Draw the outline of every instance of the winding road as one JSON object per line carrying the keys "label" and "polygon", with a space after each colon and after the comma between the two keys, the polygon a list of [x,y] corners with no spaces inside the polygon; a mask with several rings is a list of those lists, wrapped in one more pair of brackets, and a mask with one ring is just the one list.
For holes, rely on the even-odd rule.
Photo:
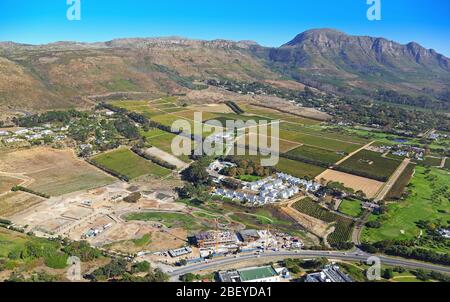
{"label": "winding road", "polygon": [[352,252],[320,251],[313,251],[301,250],[297,252],[282,251],[278,252],[266,252],[259,255],[252,254],[242,255],[238,257],[227,257],[200,263],[190,265],[179,268],[167,273],[172,277],[173,280],[178,279],[179,276],[189,273],[193,273],[205,270],[215,269],[219,269],[224,266],[251,261],[260,258],[271,260],[291,258],[313,258],[324,257],[330,259],[353,261],[367,261],[369,257],[375,256],[379,258],[382,265],[386,265],[406,267],[412,269],[423,269],[443,273],[450,274],[450,267],[441,266],[422,262],[378,255],[372,255],[360,251]]}

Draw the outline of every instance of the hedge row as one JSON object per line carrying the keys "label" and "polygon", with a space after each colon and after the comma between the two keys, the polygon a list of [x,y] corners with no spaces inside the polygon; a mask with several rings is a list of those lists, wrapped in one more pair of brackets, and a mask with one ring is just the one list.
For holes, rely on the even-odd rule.
{"label": "hedge row", "polygon": [[37,192],[31,189],[20,186],[14,186],[11,190],[14,192],[20,191],[28,193],[42,197],[48,199],[50,198],[50,195],[43,193]]}
{"label": "hedge row", "polygon": [[241,114],[245,113],[235,102],[231,101],[226,101],[225,104],[230,108],[237,114]]}

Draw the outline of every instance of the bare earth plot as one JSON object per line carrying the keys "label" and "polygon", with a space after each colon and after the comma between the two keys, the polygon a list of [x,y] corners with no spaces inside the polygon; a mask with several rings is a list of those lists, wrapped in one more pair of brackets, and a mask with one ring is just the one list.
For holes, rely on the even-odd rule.
{"label": "bare earth plot", "polygon": [[1,176],[0,174],[0,195],[10,191],[12,187],[18,185],[22,183],[23,181],[17,178],[10,177],[6,176]]}
{"label": "bare earth plot", "polygon": [[343,183],[345,186],[353,189],[356,191],[360,190],[365,193],[368,198],[374,198],[385,183],[374,180],[341,172],[329,169],[316,177],[316,180],[324,179],[329,182],[331,181]]}
{"label": "bare earth plot", "polygon": [[0,217],[4,217],[7,218],[13,215],[40,203],[45,199],[37,196],[22,192],[11,192],[0,196]]}
{"label": "bare earth plot", "polygon": [[21,174],[26,177],[31,178],[31,182],[26,185],[30,189],[54,196],[58,196],[72,192],[101,186],[112,183],[115,179],[76,157],[72,150],[59,150],[43,147],[29,149],[0,154],[0,171],[8,173],[16,173]]}
{"label": "bare earth plot", "polygon": [[149,155],[154,156],[163,160],[177,167],[177,169],[181,169],[185,168],[188,164],[187,164],[171,154],[168,153],[155,147],[145,149],[145,153]]}

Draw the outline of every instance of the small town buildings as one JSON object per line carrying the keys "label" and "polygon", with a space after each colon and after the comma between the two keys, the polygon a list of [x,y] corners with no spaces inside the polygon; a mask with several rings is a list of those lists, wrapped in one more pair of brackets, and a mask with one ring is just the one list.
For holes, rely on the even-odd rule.
{"label": "small town buildings", "polygon": [[342,283],[347,282],[353,282],[353,281],[349,276],[342,272],[338,266],[334,265],[328,265],[321,271],[316,273],[308,274],[306,277],[305,282],[338,282]]}

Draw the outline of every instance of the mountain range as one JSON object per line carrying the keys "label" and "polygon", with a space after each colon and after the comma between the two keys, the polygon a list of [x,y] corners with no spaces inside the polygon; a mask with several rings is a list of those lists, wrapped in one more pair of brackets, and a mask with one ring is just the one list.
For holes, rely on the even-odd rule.
{"label": "mountain range", "polygon": [[193,40],[177,37],[140,39],[142,38],[122,39],[96,43],[60,42],[43,45],[29,45],[6,42],[0,42],[0,107],[11,110],[17,109],[34,111],[42,109],[76,107],[88,104],[88,97],[116,93],[178,94],[206,88],[204,84],[208,79],[229,79],[234,81],[276,83],[295,82],[338,95],[385,100],[386,95],[423,98],[432,103],[448,105],[450,101],[450,59],[433,50],[429,50],[413,42],[403,45],[386,39],[363,36],[353,36],[331,29],[315,29],[300,34],[291,41],[277,48],[265,47],[251,41],[237,41],[217,40],[211,41]]}

